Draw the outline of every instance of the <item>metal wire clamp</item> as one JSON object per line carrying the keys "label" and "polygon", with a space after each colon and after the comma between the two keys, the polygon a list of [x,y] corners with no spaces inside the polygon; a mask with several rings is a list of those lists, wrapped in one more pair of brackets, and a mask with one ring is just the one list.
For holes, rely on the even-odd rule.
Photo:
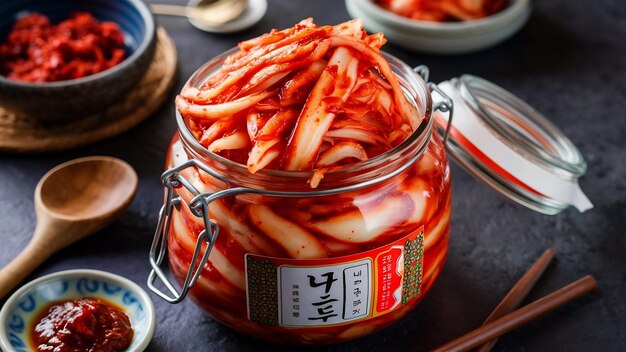
{"label": "metal wire clamp", "polygon": [[[194,160],[190,160],[177,167],[171,169],[162,174],[161,179],[166,191],[166,200],[159,213],[159,219],[150,251],[150,262],[152,269],[148,278],[148,286],[151,291],[170,303],[180,303],[199,277],[213,247],[219,233],[219,225],[210,218],[209,207],[210,197],[200,192],[180,174],[183,169],[194,166],[204,168],[200,163]],[[172,211],[182,206],[188,206],[192,214],[203,219],[205,228],[198,236],[188,272],[180,292],[170,282],[160,267],[165,257],[167,246],[168,236],[170,232]],[[180,196],[175,196],[175,188],[184,187],[195,196],[188,205]],[[160,290],[154,284],[157,276],[169,291],[169,294]],[[203,243],[207,244],[204,254],[200,255]]]}
{"label": "metal wire clamp", "polygon": [[446,147],[449,133],[452,125],[452,120],[453,116],[454,106],[452,99],[439,88],[438,85],[432,82],[429,82],[429,68],[424,65],[420,65],[412,69],[417,74],[426,82],[427,82],[427,86],[431,93],[437,93],[441,99],[440,101],[433,103],[433,112],[438,110],[443,113],[448,113],[448,122],[445,131],[443,132],[442,141]]}

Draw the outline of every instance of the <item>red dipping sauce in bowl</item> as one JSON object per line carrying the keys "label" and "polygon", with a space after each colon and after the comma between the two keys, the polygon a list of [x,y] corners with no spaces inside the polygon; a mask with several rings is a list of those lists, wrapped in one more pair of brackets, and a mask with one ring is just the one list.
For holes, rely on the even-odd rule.
{"label": "red dipping sauce in bowl", "polygon": [[73,352],[91,351],[109,352],[126,350],[131,344],[133,337],[133,331],[129,318],[123,310],[112,303],[96,298],[80,298],[80,299],[62,302],[56,302],[43,309],[41,314],[33,326],[31,333],[32,342],[37,351]]}

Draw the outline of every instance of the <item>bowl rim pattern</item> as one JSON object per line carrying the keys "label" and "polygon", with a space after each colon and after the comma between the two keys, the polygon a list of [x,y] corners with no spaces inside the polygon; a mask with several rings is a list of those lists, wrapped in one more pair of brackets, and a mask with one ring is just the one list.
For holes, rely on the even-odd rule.
{"label": "bowl rim pattern", "polygon": [[[137,345],[133,347],[135,351],[142,351],[148,346],[154,333],[156,325],[156,317],[154,305],[148,294],[136,283],[126,278],[119,275],[104,271],[91,269],[71,269],[52,273],[33,280],[25,284],[12,294],[3,305],[0,311],[0,349],[8,352],[15,351],[10,342],[6,327],[9,320],[9,315],[15,306],[19,304],[19,300],[35,288],[47,283],[65,279],[73,279],[78,280],[83,278],[92,279],[97,279],[114,283],[134,294],[145,309],[145,319],[147,322],[147,327],[141,329],[142,334],[134,333],[133,341],[140,335],[142,335],[140,339],[134,342]],[[85,295],[86,296],[99,297],[99,294]]]}

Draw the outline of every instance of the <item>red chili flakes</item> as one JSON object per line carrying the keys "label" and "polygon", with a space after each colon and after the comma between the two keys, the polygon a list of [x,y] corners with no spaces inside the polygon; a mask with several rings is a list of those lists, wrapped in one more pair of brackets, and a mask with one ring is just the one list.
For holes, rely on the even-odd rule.
{"label": "red chili flakes", "polygon": [[119,64],[125,59],[124,38],[123,33],[117,24],[112,22],[100,22],[87,12],[76,12],[67,19],[55,25],[44,15],[36,13],[23,17],[15,23],[12,30],[4,43],[0,44],[0,74],[11,80],[31,82],[42,82],[59,81],[80,78],[100,72]]}

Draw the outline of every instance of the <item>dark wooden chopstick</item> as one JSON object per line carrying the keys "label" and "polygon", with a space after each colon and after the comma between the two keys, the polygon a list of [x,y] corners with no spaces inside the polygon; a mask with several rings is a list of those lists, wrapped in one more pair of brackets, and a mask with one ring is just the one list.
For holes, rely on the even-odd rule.
{"label": "dark wooden chopstick", "polygon": [[[546,249],[543,253],[517,282],[488,317],[483,324],[483,326],[501,317],[519,307],[522,302],[544,272],[554,257],[555,253],[552,249]],[[480,352],[489,352],[496,343],[498,339],[498,337],[482,345],[477,351]]]}
{"label": "dark wooden chopstick", "polygon": [[465,351],[478,347],[486,342],[502,335],[535,319],[555,309],[560,306],[570,302],[595,289],[597,285],[596,281],[590,274],[552,293],[529,304],[490,323],[484,325],[434,350],[434,352]]}

